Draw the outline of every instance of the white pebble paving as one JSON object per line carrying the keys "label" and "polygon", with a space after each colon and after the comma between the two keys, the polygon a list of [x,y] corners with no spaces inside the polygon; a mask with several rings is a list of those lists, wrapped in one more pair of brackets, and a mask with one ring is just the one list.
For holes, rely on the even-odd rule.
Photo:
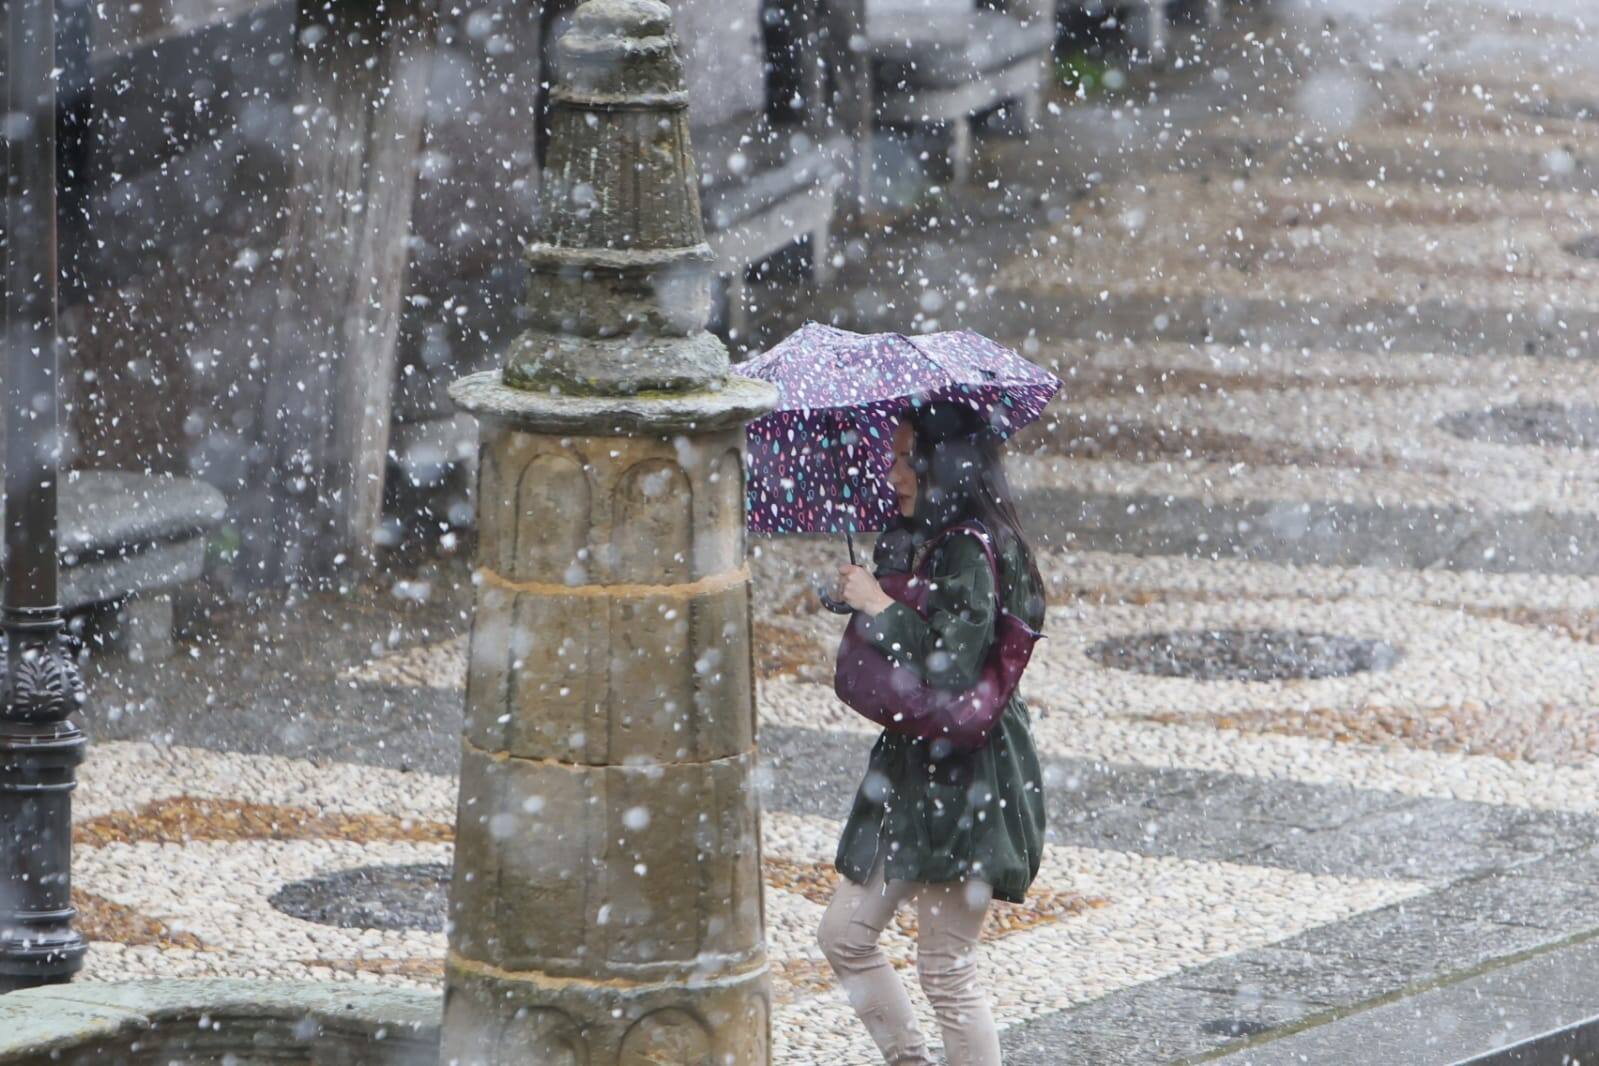
{"label": "white pebble paving", "polygon": [[1376,567],[1285,564],[1225,559],[1197,559],[1180,556],[1140,556],[1102,552],[1058,550],[1040,553],[1040,570],[1070,587],[1106,591],[1109,595],[1169,592],[1203,594],[1210,597],[1240,599],[1288,598],[1320,603],[1335,599],[1406,600],[1422,605],[1550,610],[1593,610],[1599,607],[1599,578],[1537,573],[1396,569]]}
{"label": "white pebble paving", "polygon": [[[1268,300],[1424,302],[1437,297],[1436,278],[1448,274],[1450,305],[1483,309],[1560,307],[1585,310],[1599,308],[1599,271],[1573,262],[1560,245],[1591,230],[1599,219],[1599,202],[1585,194],[1456,187],[1443,194],[1419,186],[1330,179],[1258,184],[1241,191],[1201,174],[1168,174],[1111,189],[1107,198],[1087,200],[999,272],[1000,284],[1044,292],[1053,289],[1182,299],[1197,293]],[[1273,269],[1252,271],[1216,269],[1217,255],[1248,252]],[[1142,220],[1131,232],[1113,221],[1132,212]],[[1328,204],[1344,208],[1338,217],[1316,221]],[[1480,269],[1486,261],[1504,267],[1496,272]],[[1305,224],[1287,224],[1290,213]]]}
{"label": "white pebble paving", "polygon": [[1599,813],[1599,765],[1564,766],[1414,749],[1399,744],[1376,746],[1276,734],[1253,734],[1224,729],[1145,724],[1082,713],[1066,706],[1050,708],[1046,701],[1033,726],[1041,750],[1052,755],[1085,758],[1109,763],[1223,772],[1255,777],[1390,791],[1410,796],[1460,800],[1544,810]]}
{"label": "white pebble paving", "polygon": [[[1416,883],[1313,876],[1279,869],[1141,856],[1054,846],[1047,851],[1039,885],[1106,899],[1109,903],[988,943],[983,954],[1000,1019],[1006,1025],[1396,900],[1422,889]],[[290,881],[368,864],[450,862],[449,845],[335,840],[117,844],[79,848],[75,876],[80,887],[200,938],[207,950],[96,945],[85,978],[99,980],[162,976],[217,976],[370,981],[399,986],[428,986],[436,982],[415,975],[347,972],[314,965],[315,960],[434,960],[443,956],[444,935],[410,930],[347,930],[292,918],[271,907],[269,896]],[[801,1066],[820,1048],[840,1061],[869,1061],[870,1049],[835,990],[781,1006],[775,1017],[780,1062]],[[823,905],[775,886],[768,891],[767,910],[772,957],[821,963],[814,937]],[[774,813],[766,816],[764,834],[768,854],[802,863],[828,864],[841,826],[830,819]],[[282,761],[173,748],[168,756],[203,782],[215,773],[249,770],[237,779],[252,781]],[[142,746],[99,745],[92,758],[123,766]],[[912,946],[891,933],[891,956],[908,963]],[[385,772],[349,766],[349,774],[381,786]],[[273,765],[248,767],[254,759]]]}
{"label": "white pebble paving", "polygon": [[[1502,443],[1460,437],[1440,424],[1453,415],[1515,405],[1564,405],[1573,401],[1568,382],[1525,382],[1507,390],[1501,382],[1477,386],[1416,384],[1383,388],[1283,387],[1261,390],[1193,391],[1175,395],[1121,396],[1070,402],[1060,416],[1068,427],[1078,414],[1117,424],[1139,423],[1179,433],[1243,434],[1252,442],[1276,447],[1337,452],[1338,461],[1328,457],[1327,465],[1361,465],[1368,476],[1380,476],[1383,466],[1438,469],[1460,477],[1521,475],[1534,478],[1594,480],[1599,474],[1591,452],[1578,448]],[[1589,383],[1587,395],[1595,395],[1595,386]]]}
{"label": "white pebble paving", "polygon": [[[1382,707],[1428,708],[1455,705],[1471,699],[1496,707],[1534,706],[1544,703],[1591,703],[1599,693],[1599,647],[1526,626],[1398,600],[1365,599],[1319,603],[1300,600],[1246,600],[1113,605],[1074,604],[1050,610],[1045,640],[1038,645],[1024,681],[1024,694],[1041,706],[1075,708],[1087,714],[1118,716],[1157,713],[1200,714],[1248,710]],[[1388,669],[1358,672],[1345,677],[1275,681],[1212,681],[1156,676],[1102,666],[1086,653],[1100,641],[1161,631],[1210,631],[1232,629],[1286,629],[1389,642],[1401,655]]]}
{"label": "white pebble paving", "polygon": [[[1037,884],[1106,900],[1105,904],[984,944],[981,954],[984,979],[1002,1028],[1238,952],[1272,943],[1311,928],[1426,892],[1424,883],[1318,876],[1273,868],[1144,856],[1111,851],[1055,846],[1047,849]],[[802,1063],[806,1051],[821,1048],[868,1057],[872,1048],[837,989],[778,1008],[773,1017],[780,1062]],[[927,1034],[938,1030],[910,971],[902,971]],[[890,927],[884,947],[891,958],[908,959],[913,949]],[[818,918],[820,907],[803,911],[784,902],[777,921]],[[823,819],[809,819],[810,825],[796,831],[808,837],[820,829]]]}
{"label": "white pebble paving", "polygon": [[[1233,396],[1284,388],[1322,386],[1343,387],[1358,379],[1412,387],[1438,384],[1493,390],[1500,396],[1526,386],[1558,388],[1569,394],[1590,394],[1599,387],[1599,364],[1557,356],[1520,356],[1513,360],[1497,360],[1440,351],[1397,350],[1376,354],[1355,351],[1275,346],[1266,341],[1254,346],[1213,342],[1181,343],[1168,342],[1100,343],[1065,337],[1032,354],[1046,358],[1059,357],[1064,386],[1044,422],[1060,417],[1066,408],[1077,409],[1087,394],[1089,404],[1104,402],[1098,390],[1073,380],[1080,373],[1088,380],[1114,371],[1142,377],[1182,371],[1224,376],[1233,379],[1206,383],[1207,388]],[[1149,395],[1171,395],[1164,388],[1145,387]],[[1018,439],[1026,442],[1034,431],[1026,430]],[[1373,389],[1368,394],[1380,399],[1381,391]]]}
{"label": "white pebble paving", "polygon": [[453,824],[457,789],[453,780],[436,775],[368,767],[355,764],[222,752],[183,746],[164,746],[141,742],[96,743],[79,774],[79,787],[74,796],[74,818],[80,820],[121,809],[128,810],[167,797],[226,798],[252,803],[301,807],[327,813],[376,814]]}
{"label": "white pebble paving", "polygon": [[360,684],[400,685],[449,689],[465,687],[468,639],[464,634],[446,640],[420,644],[384,654],[346,669],[339,675],[342,680]]}
{"label": "white pebble paving", "polygon": [[[1147,723],[1085,709],[1070,694],[1062,700],[1031,686],[1026,691],[1033,713],[1033,735],[1044,756],[1083,758],[1108,764],[1211,771],[1262,778],[1390,791],[1409,796],[1461,800],[1552,811],[1599,812],[1599,764],[1555,765],[1411,748],[1397,743],[1380,746],[1287,735],[1250,733],[1210,727]],[[763,719],[776,724],[854,732],[862,737],[862,755],[877,728],[842,707],[826,686],[782,681],[764,686]]]}
{"label": "white pebble paving", "polygon": [[[1331,503],[1369,507],[1465,507],[1500,512],[1510,500],[1523,507],[1540,506],[1562,513],[1591,514],[1599,510],[1591,479],[1554,472],[1538,476],[1476,472],[1469,474],[1420,469],[1367,469],[1329,465],[1286,466],[1192,459],[1165,459],[1142,462],[1020,454],[1008,464],[1012,485],[1021,492],[1043,489],[1068,490],[1118,497],[1152,496],[1161,499],[1195,500],[1208,505],[1269,501],[1294,505]],[[1286,538],[1302,534],[1306,519],[1295,519],[1295,508],[1283,505],[1274,517]]]}
{"label": "white pebble paving", "polygon": [[[78,887],[165,923],[174,932],[193,934],[213,951],[194,953],[185,966],[242,959],[288,972],[313,960],[442,958],[446,939],[441,931],[346,929],[291,917],[271,906],[270,897],[287,883],[365,865],[451,862],[450,845],[336,840],[250,841],[201,841],[184,844],[134,843],[76,850],[73,879]],[[212,971],[213,975],[227,975],[227,968]]]}

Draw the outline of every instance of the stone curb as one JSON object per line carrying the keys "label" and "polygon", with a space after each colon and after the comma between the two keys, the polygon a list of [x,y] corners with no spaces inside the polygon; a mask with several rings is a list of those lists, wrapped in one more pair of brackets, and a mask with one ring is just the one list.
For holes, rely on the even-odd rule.
{"label": "stone curb", "polygon": [[1599,932],[1591,930],[1550,949],[1524,954],[1515,960],[1483,968],[1424,991],[1381,998],[1320,1024],[1273,1038],[1235,1052],[1195,1059],[1224,1066],[1329,1066],[1353,1062],[1402,1062],[1410,1066],[1540,1066],[1589,1061],[1599,1048]]}

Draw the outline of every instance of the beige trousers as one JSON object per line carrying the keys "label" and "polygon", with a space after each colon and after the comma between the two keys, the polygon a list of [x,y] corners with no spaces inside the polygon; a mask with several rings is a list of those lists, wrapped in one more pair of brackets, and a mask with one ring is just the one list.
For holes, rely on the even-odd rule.
{"label": "beige trousers", "polygon": [[933,885],[896,881],[884,883],[881,861],[865,886],[842,879],[822,920],[819,932],[820,946],[839,979],[851,1003],[890,1066],[937,1066],[914,1016],[908,993],[877,942],[900,904],[913,898],[917,905],[917,965],[919,980],[940,1025],[949,1066],[1001,1066],[997,1030],[986,998],[978,984],[976,953],[980,931],[991,897],[991,887],[979,881]]}

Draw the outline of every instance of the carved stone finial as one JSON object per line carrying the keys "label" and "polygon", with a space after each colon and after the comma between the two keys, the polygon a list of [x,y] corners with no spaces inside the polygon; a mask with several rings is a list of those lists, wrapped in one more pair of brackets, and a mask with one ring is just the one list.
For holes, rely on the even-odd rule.
{"label": "carved stone finial", "polygon": [[532,327],[513,344],[504,374],[505,384],[521,389],[598,396],[712,389],[725,382],[730,362],[724,345],[705,330],[709,312],[711,253],[705,239],[687,119],[687,92],[669,7],[657,0],[586,0],[559,44],[548,159],[543,178],[537,238],[527,253],[532,270],[528,304]]}
{"label": "carved stone finial", "polygon": [[660,102],[678,109],[686,105],[685,79],[675,40],[670,9],[659,0],[593,0],[577,9],[570,29],[558,44],[565,80],[556,92],[566,99],[602,104],[632,104]]}

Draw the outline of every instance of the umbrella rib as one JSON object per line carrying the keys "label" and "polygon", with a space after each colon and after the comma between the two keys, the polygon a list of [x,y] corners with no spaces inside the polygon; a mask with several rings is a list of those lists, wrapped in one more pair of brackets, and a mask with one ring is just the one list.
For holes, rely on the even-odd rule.
{"label": "umbrella rib", "polygon": [[[917,344],[914,339],[905,334],[896,332],[892,334],[902,340],[927,362],[949,378],[951,385],[963,385],[966,383],[957,379],[957,374]],[[998,384],[998,387],[1010,390],[1013,386],[1009,383]],[[983,384],[994,384],[992,382]]]}
{"label": "umbrella rib", "polygon": [[911,347],[916,353],[942,373],[953,378],[953,376],[947,367],[924,350],[911,338],[905,334],[896,332],[894,335]]}

